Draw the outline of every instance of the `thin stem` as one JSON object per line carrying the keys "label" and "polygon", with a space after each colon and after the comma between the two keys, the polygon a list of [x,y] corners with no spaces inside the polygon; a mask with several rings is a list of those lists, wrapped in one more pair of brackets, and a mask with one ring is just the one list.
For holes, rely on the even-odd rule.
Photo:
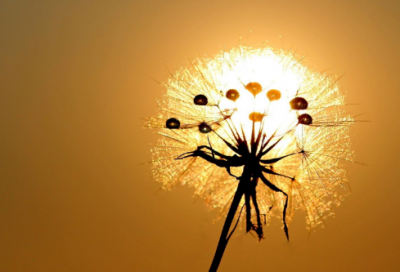
{"label": "thin stem", "polygon": [[222,259],[223,255],[229,239],[228,235],[234,218],[242,197],[245,191],[246,186],[249,182],[251,178],[251,172],[246,170],[246,165],[243,172],[241,177],[236,191],[229,210],[223,227],[217,248],[215,253],[214,258],[210,267],[209,272],[216,272]]}

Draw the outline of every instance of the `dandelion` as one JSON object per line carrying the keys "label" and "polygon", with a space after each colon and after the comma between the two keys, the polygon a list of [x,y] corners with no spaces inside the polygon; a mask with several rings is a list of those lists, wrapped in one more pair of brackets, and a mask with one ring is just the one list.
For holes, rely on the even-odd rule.
{"label": "dandelion", "polygon": [[254,232],[260,241],[263,237],[263,226],[274,217],[281,218],[285,236],[289,239],[288,227],[296,210],[304,210],[308,229],[312,229],[322,224],[326,217],[333,214],[333,207],[339,205],[343,197],[338,189],[348,187],[342,161],[352,160],[349,138],[349,126],[355,120],[344,112],[344,96],[339,92],[337,78],[312,71],[306,67],[294,53],[275,50],[267,46],[256,48],[240,47],[221,52],[214,57],[201,57],[190,61],[190,67],[181,69],[170,76],[164,85],[167,91],[158,103],[158,115],[147,122],[147,127],[156,128],[160,137],[157,144],[152,150],[153,175],[161,183],[164,189],[169,189],[178,184],[190,185],[195,189],[195,194],[205,199],[210,206],[221,209],[226,218],[210,271],[217,271],[228,241],[240,220],[245,221],[246,232]]}

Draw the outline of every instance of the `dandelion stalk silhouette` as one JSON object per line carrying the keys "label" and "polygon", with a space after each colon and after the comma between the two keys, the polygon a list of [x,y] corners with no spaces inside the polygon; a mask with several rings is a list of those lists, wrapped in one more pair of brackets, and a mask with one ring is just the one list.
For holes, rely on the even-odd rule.
{"label": "dandelion stalk silhouette", "polygon": [[[158,103],[158,116],[148,120],[146,127],[156,128],[161,136],[158,143],[152,150],[153,173],[156,180],[160,181],[167,190],[180,183],[194,187],[195,194],[202,197],[214,208],[221,208],[221,214],[227,214],[216,252],[209,271],[217,271],[228,242],[240,221],[244,219],[246,232],[254,232],[260,241],[264,237],[263,226],[275,216],[282,219],[284,233],[289,241],[288,226],[296,210],[304,210],[308,229],[312,229],[322,224],[326,217],[333,214],[332,208],[340,203],[344,195],[339,193],[340,188],[345,192],[348,185],[342,161],[351,161],[353,154],[350,148],[349,127],[355,120],[344,112],[344,98],[339,91],[337,78],[310,71],[294,53],[275,50],[267,46],[254,49],[243,45],[228,51],[221,52],[212,58],[207,57],[191,60],[190,66],[170,75],[168,82],[163,84],[167,91]],[[244,209],[245,217],[240,217]]]}

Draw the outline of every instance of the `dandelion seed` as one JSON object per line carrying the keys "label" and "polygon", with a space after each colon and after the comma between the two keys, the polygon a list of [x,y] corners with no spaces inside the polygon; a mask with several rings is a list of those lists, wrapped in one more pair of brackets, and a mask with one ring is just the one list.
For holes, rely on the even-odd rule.
{"label": "dandelion seed", "polygon": [[249,91],[255,96],[262,91],[262,88],[260,84],[256,82],[251,82],[247,84],[245,88]]}
{"label": "dandelion seed", "polygon": [[178,129],[180,127],[180,123],[179,120],[178,120],[175,118],[171,118],[167,120],[166,123],[166,127],[170,129]]}
{"label": "dandelion seed", "polygon": [[206,96],[204,95],[197,95],[194,99],[194,104],[199,105],[200,105],[204,106],[208,104],[208,100]]}
{"label": "dandelion seed", "polygon": [[249,118],[251,121],[256,122],[261,122],[263,120],[264,116],[264,114],[257,112],[252,112],[251,114],[250,112]]}
{"label": "dandelion seed", "polygon": [[231,89],[227,91],[226,96],[229,100],[236,101],[240,96],[239,92],[238,91],[234,89]]}
{"label": "dandelion seed", "polygon": [[303,114],[298,117],[299,124],[307,125],[311,125],[312,123],[312,117],[308,114]]}
{"label": "dandelion seed", "polygon": [[291,108],[295,110],[304,110],[308,108],[308,101],[301,97],[296,97],[290,101]]}
{"label": "dandelion seed", "polygon": [[[230,50],[221,52],[213,58],[199,58],[191,62],[191,66],[175,72],[164,85],[167,91],[158,106],[158,116],[149,120],[146,126],[158,129],[161,136],[157,145],[152,150],[153,173],[156,180],[160,181],[167,190],[178,184],[185,184],[195,188],[195,194],[205,199],[211,207],[220,208],[226,219],[210,270],[217,270],[227,244],[240,219],[246,221],[246,232],[254,232],[259,239],[264,238],[263,225],[274,217],[281,218],[285,236],[289,239],[289,225],[296,210],[305,210],[307,226],[310,230],[322,224],[326,217],[333,214],[333,208],[343,199],[338,189],[346,186],[347,180],[341,161],[352,160],[349,137],[349,126],[355,121],[344,112],[344,103],[335,78],[314,72],[301,63],[293,53],[273,50],[269,47],[253,48],[241,46]],[[245,216],[239,217],[244,207]]]}
{"label": "dandelion seed", "polygon": [[281,94],[279,90],[272,89],[267,92],[267,96],[270,101],[275,101],[280,99],[281,98]]}
{"label": "dandelion seed", "polygon": [[201,123],[199,126],[199,131],[203,133],[207,133],[211,132],[212,129],[211,128],[207,123]]}

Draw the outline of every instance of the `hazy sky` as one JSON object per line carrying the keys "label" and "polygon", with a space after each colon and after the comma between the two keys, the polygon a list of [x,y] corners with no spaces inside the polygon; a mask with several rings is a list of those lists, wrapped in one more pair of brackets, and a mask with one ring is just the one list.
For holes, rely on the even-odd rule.
{"label": "hazy sky", "polygon": [[172,71],[187,63],[186,56],[195,57],[197,53],[213,55],[223,47],[238,46],[240,36],[255,46],[266,40],[276,48],[296,48],[300,54],[307,55],[307,63],[311,68],[333,74],[344,75],[339,84],[347,94],[348,112],[363,115],[358,119],[372,122],[359,124],[352,129],[352,140],[357,160],[369,166],[347,165],[352,192],[336,210],[336,217],[327,219],[326,227],[308,235],[303,214],[297,213],[290,227],[291,241],[287,242],[278,219],[264,229],[266,238],[260,243],[250,235],[239,229],[230,241],[219,271],[400,271],[400,198],[399,161],[400,49],[400,4],[398,0],[364,1],[253,1],[182,0],[172,1],[133,1],[105,0],[87,1],[1,0],[0,7],[0,271],[13,272],[39,271],[43,272],[208,271],[217,244],[223,221],[215,221],[218,211],[210,210],[202,200],[194,201],[191,188],[181,187],[169,192],[157,192],[161,185],[152,180],[150,165],[138,165],[150,160],[150,143],[155,143],[157,136],[151,131],[142,129],[144,118],[155,114],[155,101],[160,98],[163,90],[153,79],[166,80],[164,65]]}

